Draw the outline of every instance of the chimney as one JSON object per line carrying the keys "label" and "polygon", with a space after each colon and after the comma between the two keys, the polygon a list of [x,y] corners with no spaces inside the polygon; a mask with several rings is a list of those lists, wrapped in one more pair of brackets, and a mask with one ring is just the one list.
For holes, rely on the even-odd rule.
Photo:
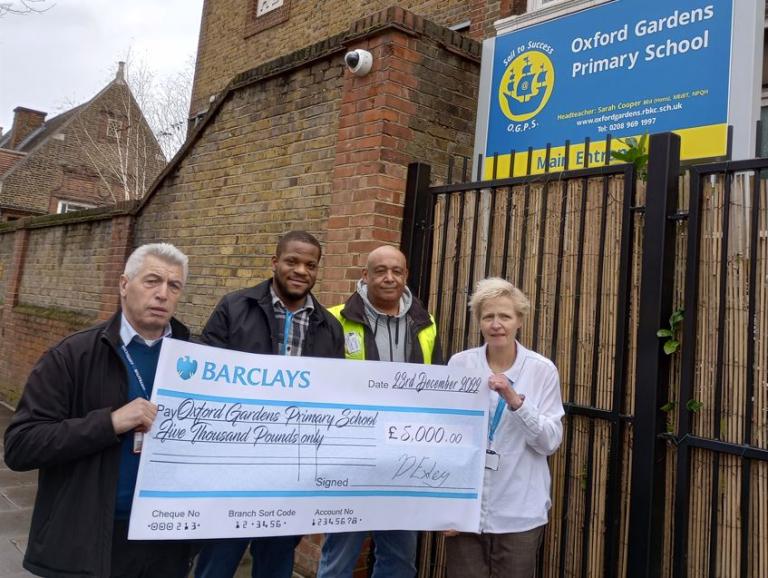
{"label": "chimney", "polygon": [[30,134],[44,124],[47,113],[19,106],[14,109],[14,118],[8,148],[14,149]]}
{"label": "chimney", "polygon": [[124,82],[125,80],[125,62],[123,61],[119,61],[118,64],[118,69],[116,75],[116,80],[119,82]]}

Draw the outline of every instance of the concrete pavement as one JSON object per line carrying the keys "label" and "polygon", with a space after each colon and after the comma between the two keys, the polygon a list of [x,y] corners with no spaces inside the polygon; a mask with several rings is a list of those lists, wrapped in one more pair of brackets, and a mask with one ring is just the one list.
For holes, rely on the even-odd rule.
{"label": "concrete pavement", "polygon": [[[29,527],[37,486],[37,471],[20,473],[14,472],[7,468],[2,458],[4,452],[2,435],[0,437],[0,578],[18,578],[34,576],[22,568],[22,560],[27,541]],[[5,406],[0,404],[0,432],[4,433],[10,421],[12,411]]]}

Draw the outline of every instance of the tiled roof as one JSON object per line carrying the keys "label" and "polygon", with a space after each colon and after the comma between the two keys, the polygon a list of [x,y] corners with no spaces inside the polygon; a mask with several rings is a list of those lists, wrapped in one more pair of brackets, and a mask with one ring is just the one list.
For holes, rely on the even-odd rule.
{"label": "tiled roof", "polygon": [[[81,109],[85,105],[79,105],[52,118],[33,131],[12,150],[22,152],[28,152],[55,134],[58,129],[60,128]],[[0,142],[0,148],[4,148],[5,135]],[[10,134],[8,140],[10,140]]]}
{"label": "tiled roof", "polygon": [[25,157],[27,155],[24,153],[10,150],[0,149],[0,177],[17,162]]}

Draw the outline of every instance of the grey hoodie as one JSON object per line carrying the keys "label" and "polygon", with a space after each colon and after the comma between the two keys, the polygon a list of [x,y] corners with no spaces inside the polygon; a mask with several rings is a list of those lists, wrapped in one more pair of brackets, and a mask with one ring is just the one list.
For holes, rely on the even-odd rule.
{"label": "grey hoodie", "polygon": [[369,302],[367,285],[360,279],[357,285],[357,292],[364,302],[366,319],[374,336],[380,360],[385,361],[406,362],[410,344],[407,343],[408,327],[408,320],[406,316],[411,306],[413,299],[410,291],[406,286],[400,301],[399,313],[394,316],[381,313]]}

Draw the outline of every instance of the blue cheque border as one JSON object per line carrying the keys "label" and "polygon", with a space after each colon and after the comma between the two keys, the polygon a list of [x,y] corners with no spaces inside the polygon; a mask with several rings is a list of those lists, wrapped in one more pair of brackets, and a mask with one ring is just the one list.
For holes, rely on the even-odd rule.
{"label": "blue cheque border", "polygon": [[283,497],[296,497],[300,498],[315,497],[404,497],[466,499],[478,499],[478,493],[474,492],[461,493],[455,492],[412,491],[398,490],[355,490],[333,491],[307,490],[285,491],[281,490],[269,491],[175,491],[141,490],[138,497],[155,498],[235,498],[258,497],[270,498]]}

